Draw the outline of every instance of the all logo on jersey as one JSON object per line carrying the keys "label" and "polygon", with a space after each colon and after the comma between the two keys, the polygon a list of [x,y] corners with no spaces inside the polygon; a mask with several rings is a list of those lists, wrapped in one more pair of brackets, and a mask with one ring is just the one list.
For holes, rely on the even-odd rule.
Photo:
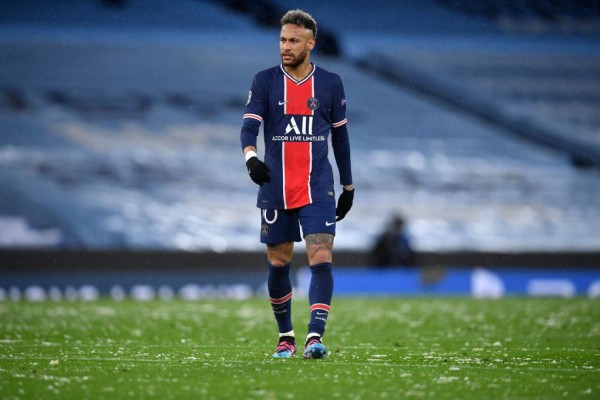
{"label": "all logo on jersey", "polygon": [[312,97],[308,99],[307,103],[307,107],[313,111],[317,109],[318,108],[320,104],[318,99],[316,97]]}
{"label": "all logo on jersey", "polygon": [[313,135],[313,129],[312,131],[313,121],[313,116],[302,116],[301,125],[299,126],[296,121],[295,117],[292,116],[286,128],[285,134],[288,134],[293,131],[297,135]]}
{"label": "all logo on jersey", "polygon": [[252,91],[249,91],[248,99],[246,105],[248,105],[250,103],[252,95]]}

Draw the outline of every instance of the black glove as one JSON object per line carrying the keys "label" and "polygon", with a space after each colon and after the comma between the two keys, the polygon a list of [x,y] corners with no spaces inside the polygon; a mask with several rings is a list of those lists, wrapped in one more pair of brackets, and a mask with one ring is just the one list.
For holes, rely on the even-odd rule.
{"label": "black glove", "polygon": [[263,162],[256,157],[251,157],[246,161],[246,165],[248,169],[248,172],[252,180],[257,184],[261,186],[266,183],[271,181],[270,170],[268,166]]}
{"label": "black glove", "polygon": [[350,190],[344,189],[339,197],[338,202],[336,209],[336,221],[342,220],[350,210],[352,208],[354,195],[354,189]]}

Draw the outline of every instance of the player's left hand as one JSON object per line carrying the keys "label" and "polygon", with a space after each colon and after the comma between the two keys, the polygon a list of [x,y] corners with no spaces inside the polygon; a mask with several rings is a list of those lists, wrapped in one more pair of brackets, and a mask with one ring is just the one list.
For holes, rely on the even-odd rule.
{"label": "player's left hand", "polygon": [[350,210],[352,208],[354,195],[354,189],[350,190],[344,189],[343,190],[339,197],[338,202],[336,209],[336,221],[342,220]]}

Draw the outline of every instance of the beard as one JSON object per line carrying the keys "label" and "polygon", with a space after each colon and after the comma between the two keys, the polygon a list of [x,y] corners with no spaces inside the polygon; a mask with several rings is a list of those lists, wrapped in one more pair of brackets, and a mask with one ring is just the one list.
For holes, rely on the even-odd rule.
{"label": "beard", "polygon": [[294,68],[298,67],[300,65],[305,62],[308,53],[307,51],[303,51],[303,52],[299,54],[296,56],[291,53],[287,54],[292,57],[289,61],[284,61],[283,56],[283,54],[281,54],[281,58],[283,66]]}

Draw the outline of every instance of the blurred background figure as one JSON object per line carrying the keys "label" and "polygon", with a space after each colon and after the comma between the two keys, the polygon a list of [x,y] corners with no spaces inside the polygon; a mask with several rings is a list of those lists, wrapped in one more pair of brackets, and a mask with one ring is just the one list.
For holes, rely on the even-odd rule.
{"label": "blurred background figure", "polygon": [[371,262],[373,266],[380,267],[411,266],[417,266],[415,253],[412,247],[409,236],[405,230],[405,222],[403,217],[399,214],[395,214],[390,220],[385,228],[377,237],[374,245],[371,251]]}

